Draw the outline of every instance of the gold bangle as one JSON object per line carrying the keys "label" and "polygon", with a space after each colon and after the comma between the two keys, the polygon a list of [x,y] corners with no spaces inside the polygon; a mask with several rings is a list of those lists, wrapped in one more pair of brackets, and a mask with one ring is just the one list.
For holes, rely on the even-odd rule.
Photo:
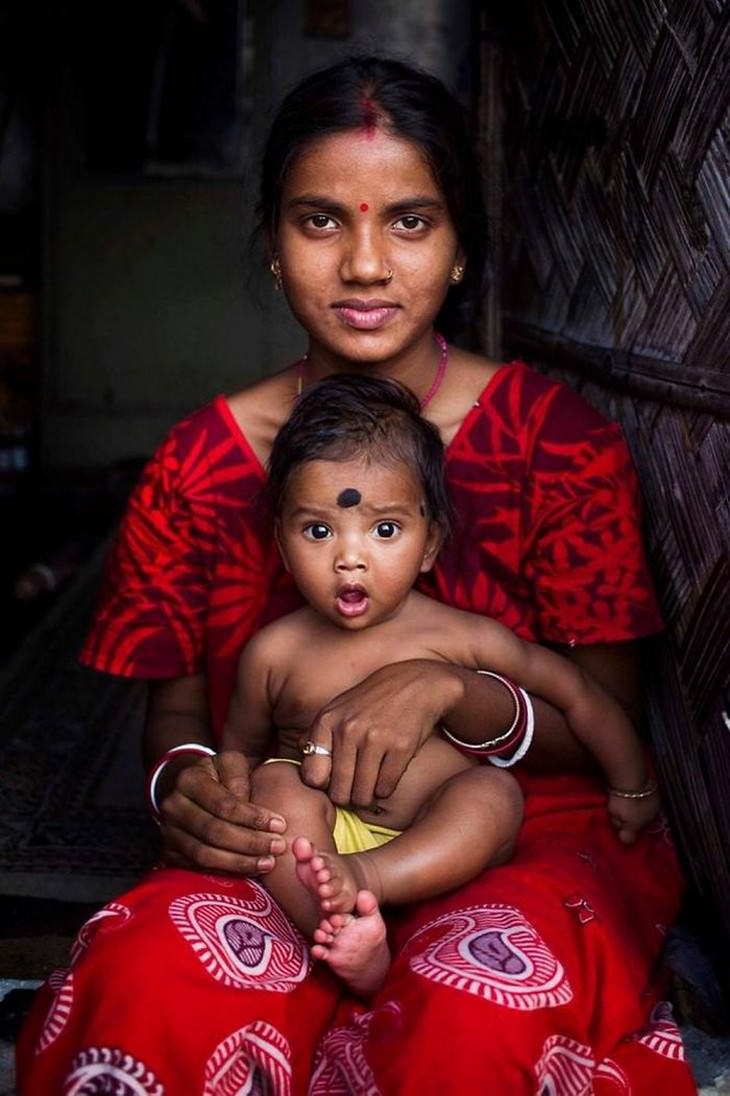
{"label": "gold bangle", "polygon": [[640,790],[634,791],[623,790],[610,787],[608,789],[609,794],[620,798],[629,799],[643,799],[651,796],[658,792],[658,786],[655,780],[650,778]]}

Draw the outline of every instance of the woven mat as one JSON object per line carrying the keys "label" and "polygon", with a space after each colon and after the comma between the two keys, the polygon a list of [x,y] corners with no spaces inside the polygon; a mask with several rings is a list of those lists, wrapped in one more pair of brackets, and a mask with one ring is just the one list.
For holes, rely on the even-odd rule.
{"label": "woven mat", "polygon": [[145,813],[140,744],[145,686],[89,671],[76,663],[76,656],[90,617],[101,564],[97,556],[74,583],[60,595],[40,626],[30,634],[0,679],[0,893],[81,902],[104,902],[121,892],[150,866],[155,857],[154,830]]}

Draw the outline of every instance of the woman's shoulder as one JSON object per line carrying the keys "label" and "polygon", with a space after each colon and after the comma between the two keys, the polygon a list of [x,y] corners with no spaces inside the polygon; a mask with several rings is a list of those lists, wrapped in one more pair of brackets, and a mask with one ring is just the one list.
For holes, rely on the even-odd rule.
{"label": "woman's shoulder", "polygon": [[189,498],[202,501],[207,490],[239,491],[243,482],[250,479],[253,488],[263,479],[264,473],[256,454],[239,428],[231,412],[225,396],[219,395],[207,404],[198,408],[170,428],[145,467],[140,482],[143,495],[153,490],[157,498],[167,497],[170,503],[175,499]]}
{"label": "woman's shoulder", "polygon": [[520,359],[501,361],[491,359],[482,354],[453,347],[450,353],[450,384],[444,384],[445,394],[451,397],[453,402],[460,402],[466,407],[481,407],[486,410],[491,405],[502,406],[506,403],[512,405],[524,419],[530,411],[550,406],[554,401],[583,407],[597,416],[578,393],[563,382],[544,373]]}
{"label": "woman's shoulder", "polygon": [[261,464],[265,466],[274,439],[292,407],[297,394],[296,374],[292,367],[287,367],[272,375],[264,378],[228,397],[226,401],[226,406],[237,428]]}
{"label": "woman's shoulder", "polygon": [[186,448],[197,447],[203,441],[207,446],[212,441],[228,438],[237,443],[243,442],[246,449],[256,449],[252,442],[269,421],[278,423],[288,390],[291,386],[291,370],[282,370],[281,372],[261,379],[232,394],[219,394],[206,404],[199,407],[173,425],[169,430],[162,444]]}
{"label": "woman's shoulder", "polygon": [[476,355],[467,355],[461,358],[465,375],[472,378],[466,389],[471,392],[482,382],[469,412],[464,417],[462,434],[472,435],[480,430],[497,431],[505,440],[511,436],[523,450],[531,450],[536,443],[550,443],[551,439],[566,445],[593,440],[600,447],[621,441],[621,431],[618,425],[607,418],[570,385],[519,359],[497,363]]}
{"label": "woman's shoulder", "polygon": [[226,412],[226,398],[222,395],[218,395],[207,403],[197,408],[171,426],[157,450],[157,457],[163,457],[172,450],[182,454],[203,448],[207,450],[211,444],[231,435],[232,422]]}
{"label": "woman's shoulder", "polygon": [[574,388],[565,382],[520,359],[515,359],[502,364],[485,390],[485,402],[491,402],[500,408],[511,407],[517,420],[523,427],[545,429],[558,428],[563,435],[583,432],[597,428],[614,427],[598,409],[592,405]]}
{"label": "woman's shoulder", "polygon": [[448,368],[440,391],[430,406],[426,416],[438,427],[444,442],[448,446],[457,434],[500,368],[499,363],[494,362],[481,355],[452,346],[449,350]]}

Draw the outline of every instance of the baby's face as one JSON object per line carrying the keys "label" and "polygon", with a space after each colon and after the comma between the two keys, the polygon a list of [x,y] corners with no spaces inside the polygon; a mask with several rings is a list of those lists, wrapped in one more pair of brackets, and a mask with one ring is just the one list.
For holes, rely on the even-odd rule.
{"label": "baby's face", "polygon": [[318,460],[301,464],[290,478],[278,523],[278,539],[284,561],[305,598],[316,610],[342,628],[353,630],[365,628],[393,617],[404,603],[419,573],[431,568],[438,546],[438,536],[428,520],[422,485],[406,464],[385,465],[359,458],[342,462]]}

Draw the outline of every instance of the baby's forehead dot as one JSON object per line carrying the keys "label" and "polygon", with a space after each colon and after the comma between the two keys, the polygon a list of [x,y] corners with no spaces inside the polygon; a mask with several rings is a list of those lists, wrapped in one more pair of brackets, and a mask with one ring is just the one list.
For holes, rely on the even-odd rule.
{"label": "baby's forehead dot", "polygon": [[359,207],[361,212],[367,212],[369,208],[369,206],[367,202],[362,202]]}
{"label": "baby's forehead dot", "polygon": [[357,489],[351,488],[346,488],[341,491],[337,497],[337,504],[342,508],[349,508],[360,504],[362,498],[361,494]]}

